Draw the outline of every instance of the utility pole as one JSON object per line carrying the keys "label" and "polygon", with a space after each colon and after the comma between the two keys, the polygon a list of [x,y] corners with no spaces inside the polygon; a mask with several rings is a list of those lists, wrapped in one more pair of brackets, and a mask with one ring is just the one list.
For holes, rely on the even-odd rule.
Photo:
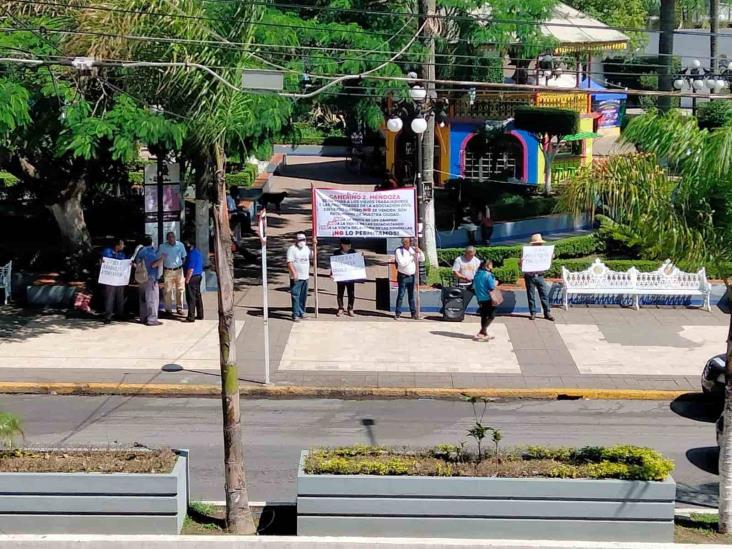
{"label": "utility pole", "polygon": [[[659,86],[659,90],[666,91],[673,91],[673,79],[672,69],[673,53],[674,31],[675,7],[675,0],[661,0],[660,9],[660,21],[659,54],[659,76],[658,80]],[[669,96],[658,96],[658,106],[660,110],[666,112],[670,110],[672,103],[672,98]]]}
{"label": "utility pole", "polygon": [[[422,139],[422,163],[420,167],[424,192],[419,205],[420,211],[420,218],[423,223],[423,242],[419,244],[425,253],[429,266],[436,267],[438,263],[437,255],[434,198],[433,192],[435,179],[434,170],[435,117],[433,112],[427,119],[427,127]],[[436,0],[419,0],[419,26],[424,25],[422,32],[422,40],[425,51],[425,58],[421,68],[421,75],[424,81],[427,103],[434,108],[437,97],[435,86],[436,73],[435,68],[435,35],[437,31],[436,6]]]}

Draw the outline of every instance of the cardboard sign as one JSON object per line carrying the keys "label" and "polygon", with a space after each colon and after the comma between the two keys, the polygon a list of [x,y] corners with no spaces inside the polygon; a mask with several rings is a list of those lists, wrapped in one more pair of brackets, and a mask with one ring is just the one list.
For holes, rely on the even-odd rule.
{"label": "cardboard sign", "polygon": [[522,256],[522,272],[527,273],[537,273],[546,271],[551,267],[551,263],[554,252],[554,245],[545,245],[543,246],[524,246]]}
{"label": "cardboard sign", "polygon": [[415,237],[416,231],[415,189],[410,188],[382,191],[367,192],[330,189],[313,189],[314,233],[316,237],[332,237],[336,238],[347,237],[374,237],[378,238],[395,237]]}
{"label": "cardboard sign", "polygon": [[131,259],[120,260],[103,257],[98,282],[97,283],[112,286],[126,286],[129,284],[131,268]]}
{"label": "cardboard sign", "polygon": [[333,279],[337,282],[341,282],[357,280],[363,280],[367,278],[366,274],[364,256],[360,253],[352,253],[329,257],[330,261]]}

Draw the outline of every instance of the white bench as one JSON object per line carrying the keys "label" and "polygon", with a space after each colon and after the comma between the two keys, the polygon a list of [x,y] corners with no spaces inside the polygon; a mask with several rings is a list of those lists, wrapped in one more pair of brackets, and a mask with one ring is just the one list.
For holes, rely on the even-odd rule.
{"label": "white bench", "polygon": [[10,261],[5,265],[0,267],[0,288],[4,288],[4,304],[7,305],[10,298],[11,292],[12,268],[12,261]]}
{"label": "white bench", "polygon": [[675,267],[670,260],[666,260],[655,272],[640,272],[633,267],[624,272],[610,270],[598,257],[588,269],[578,272],[572,272],[562,267],[562,280],[564,288],[563,304],[566,311],[568,308],[570,295],[609,295],[632,296],[635,309],[639,309],[640,296],[701,296],[704,300],[704,308],[710,312],[710,287],[704,267],[695,273],[686,273]]}

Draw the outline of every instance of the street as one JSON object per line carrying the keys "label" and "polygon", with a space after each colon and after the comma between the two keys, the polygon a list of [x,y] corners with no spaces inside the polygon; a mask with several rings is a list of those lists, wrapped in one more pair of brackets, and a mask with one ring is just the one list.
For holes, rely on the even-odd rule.
{"label": "street", "polygon": [[[250,400],[242,403],[245,439],[247,476],[251,500],[295,501],[297,465],[302,448],[367,443],[424,447],[440,443],[454,443],[468,440],[464,433],[473,420],[471,406],[463,402],[433,401]],[[591,445],[634,444],[655,448],[676,461],[675,479],[678,484],[678,507],[717,506],[716,448],[714,423],[720,407],[696,394],[670,403],[662,401],[502,401],[489,403],[485,423],[502,429],[504,447],[536,444],[578,446]],[[15,413],[23,420],[26,446],[59,447],[102,447],[127,446],[137,443],[152,447],[188,448],[191,452],[192,499],[197,500],[222,500],[223,494],[221,407],[218,399],[168,399],[118,397],[1,396],[0,410]]]}

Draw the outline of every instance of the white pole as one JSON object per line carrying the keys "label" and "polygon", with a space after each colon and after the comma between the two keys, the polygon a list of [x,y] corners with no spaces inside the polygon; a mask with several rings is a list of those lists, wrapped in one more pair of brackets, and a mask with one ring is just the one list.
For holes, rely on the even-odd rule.
{"label": "white pole", "polygon": [[270,385],[270,351],[269,338],[268,315],[268,290],[267,267],[266,221],[266,210],[263,210],[260,214],[258,226],[261,245],[262,278],[263,300],[263,317],[264,339],[265,384]]}

